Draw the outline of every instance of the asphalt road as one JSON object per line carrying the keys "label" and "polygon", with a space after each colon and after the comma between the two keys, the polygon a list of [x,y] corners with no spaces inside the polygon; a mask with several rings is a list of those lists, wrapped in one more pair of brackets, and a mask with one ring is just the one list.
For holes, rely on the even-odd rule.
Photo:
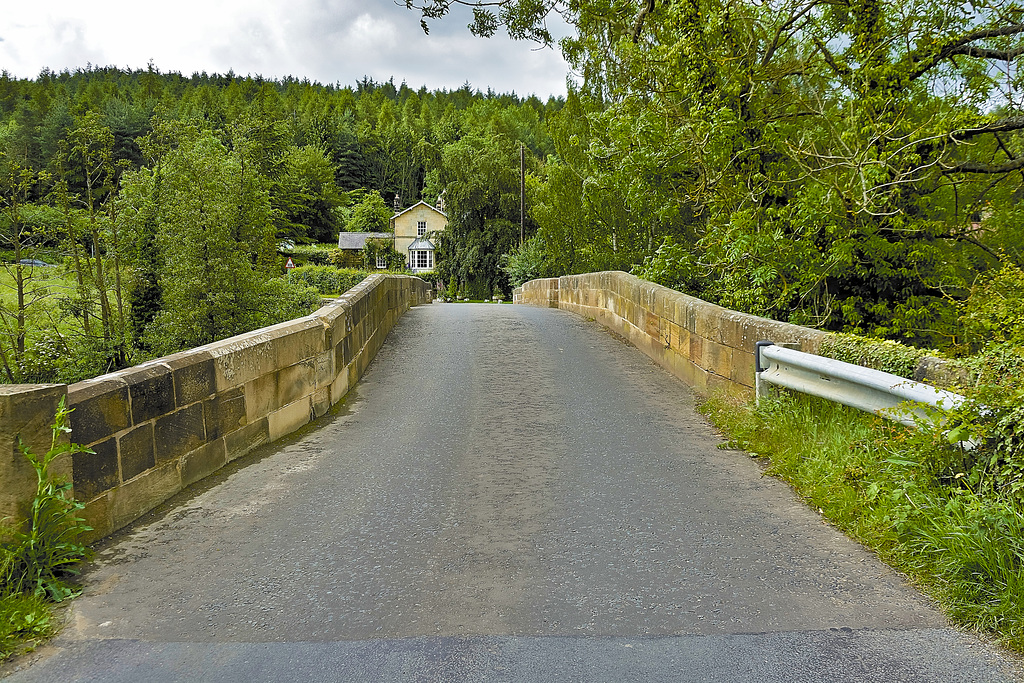
{"label": "asphalt road", "polygon": [[689,390],[600,326],[565,312],[520,306],[434,304],[413,309],[401,320],[358,387],[341,408],[295,436],[245,458],[102,544],[63,634],[10,675],[13,682],[138,681],[969,681],[1023,680],[1015,663],[990,646],[950,628],[930,603],[869,553],[831,528],[743,453],[717,449],[721,440],[695,411]]}

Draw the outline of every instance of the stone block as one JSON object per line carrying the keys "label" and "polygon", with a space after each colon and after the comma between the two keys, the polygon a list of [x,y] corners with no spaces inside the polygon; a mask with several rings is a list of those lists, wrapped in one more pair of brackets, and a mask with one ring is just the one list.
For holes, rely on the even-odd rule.
{"label": "stone block", "polygon": [[365,342],[366,337],[365,330],[366,326],[365,322],[365,318],[356,318],[353,323],[353,327],[347,338],[349,340],[351,352],[354,356],[360,352]]}
{"label": "stone block", "polygon": [[349,366],[349,382],[350,386],[354,386],[362,376],[368,364],[365,349],[363,349],[355,356]]}
{"label": "stone block", "polygon": [[182,487],[186,487],[208,476],[222,467],[227,463],[225,439],[218,439],[182,456],[179,467]]}
{"label": "stone block", "polygon": [[650,311],[644,311],[644,324],[642,329],[647,336],[659,341],[661,337],[661,328],[660,324],[661,320],[656,314]]}
{"label": "stone block", "polygon": [[120,482],[117,443],[116,439],[112,437],[106,440],[89,446],[93,453],[80,452],[72,454],[73,480],[73,492],[76,499],[83,501],[87,501],[117,486]]}
{"label": "stone block", "polygon": [[172,371],[165,365],[149,364],[128,370],[122,376],[128,387],[133,425],[138,425],[175,410],[175,395]]}
{"label": "stone block", "polygon": [[85,503],[83,508],[78,514],[92,530],[84,532],[80,538],[83,543],[90,544],[115,531],[111,515],[109,493],[105,493]]}
{"label": "stone block", "polygon": [[355,288],[349,292],[351,296],[347,297],[351,308],[351,313],[353,324],[353,328],[359,324],[366,316],[369,304],[365,295],[365,290],[356,292]]}
{"label": "stone block", "polygon": [[327,386],[317,390],[313,397],[313,413],[315,417],[320,417],[327,413],[330,409],[332,404],[331,399],[331,387]]}
{"label": "stone block", "polygon": [[237,336],[205,346],[214,359],[215,389],[218,393],[239,386],[277,370],[277,361],[275,345],[276,337],[263,330]]}
{"label": "stone block", "polygon": [[776,341],[773,337],[777,336],[777,330],[775,321],[755,316],[747,316],[743,322],[743,348],[753,350],[757,341]]}
{"label": "stone block", "polygon": [[669,333],[669,346],[676,352],[681,354],[685,357],[688,357],[689,349],[689,333],[677,323],[673,321],[668,323]]}
{"label": "stone block", "polygon": [[238,458],[258,447],[270,441],[268,417],[264,417],[249,423],[235,431],[228,434],[224,438],[226,457],[228,462]]}
{"label": "stone block", "polygon": [[689,383],[693,390],[702,395],[708,395],[708,378],[710,373],[703,368],[696,364],[692,364],[692,372],[691,379]]}
{"label": "stone block", "polygon": [[733,371],[733,349],[720,343],[705,342],[704,347],[704,367],[717,375],[727,378],[731,378]]}
{"label": "stone block", "polygon": [[325,337],[325,345],[329,348],[335,348],[351,329],[351,323],[350,306],[339,300],[317,312],[318,316],[326,328]]}
{"label": "stone block", "polygon": [[307,316],[267,328],[268,332],[275,336],[276,363],[278,368],[284,368],[316,357],[327,349],[326,339],[327,331],[321,320],[311,316]]}
{"label": "stone block", "polygon": [[673,365],[673,374],[690,387],[694,387],[694,376],[699,370],[691,361],[682,354],[676,353]]}
{"label": "stone block", "polygon": [[803,331],[800,337],[800,349],[807,353],[818,354],[820,349],[821,344],[827,334],[826,332],[821,331],[808,328],[799,328]]}
{"label": "stone block", "polygon": [[680,295],[672,298],[672,305],[669,312],[672,322],[684,328],[686,327],[686,317],[687,305],[689,297],[680,294]]}
{"label": "stone block", "polygon": [[388,331],[386,327],[380,326],[373,331],[367,343],[367,352],[366,354],[368,359],[367,366],[370,360],[376,355],[383,343],[383,341]]}
{"label": "stone block", "polygon": [[332,404],[335,404],[344,398],[350,388],[349,379],[349,373],[347,369],[343,369],[338,375],[336,379],[330,388],[330,395]]}
{"label": "stone block", "polygon": [[941,388],[953,388],[967,384],[970,379],[970,372],[962,367],[956,367],[947,360],[929,356],[921,359],[916,367],[913,379],[920,382],[928,383]]}
{"label": "stone block", "polygon": [[704,348],[704,339],[695,333],[690,333],[689,338],[689,347],[688,358],[696,365],[703,368],[705,366],[703,350]]}
{"label": "stone block", "polygon": [[213,356],[206,350],[191,350],[161,359],[171,370],[174,383],[176,406],[180,408],[205,399],[216,393],[216,374]]}
{"label": "stone block", "polygon": [[332,384],[336,376],[335,363],[335,354],[333,349],[319,355],[314,359],[315,369],[314,383],[317,388],[327,387]]}
{"label": "stone block", "polygon": [[729,379],[710,372],[707,376],[707,388],[706,390],[708,394],[720,394],[731,395],[734,389],[733,384]]}
{"label": "stone block", "polygon": [[695,333],[705,339],[713,342],[720,343],[721,339],[720,323],[721,319],[721,308],[702,302],[703,305],[699,306],[696,311],[696,326]]}
{"label": "stone block", "polygon": [[278,372],[272,372],[257,378],[247,383],[244,387],[244,402],[246,410],[246,420],[251,423],[266,416],[281,406],[277,401],[278,393]]}
{"label": "stone block", "polygon": [[123,484],[110,492],[111,519],[114,528],[122,528],[169,498],[182,489],[177,463],[168,463],[150,470],[130,481]]}
{"label": "stone block", "polygon": [[163,463],[176,458],[203,445],[207,441],[204,420],[204,409],[203,404],[193,404],[168,415],[156,419],[155,434],[157,463]]}
{"label": "stone block", "polygon": [[730,379],[735,383],[751,388],[755,387],[755,377],[754,354],[735,349],[733,351],[733,370]]}
{"label": "stone block", "polygon": [[336,355],[336,367],[341,368],[347,366],[351,363],[354,354],[354,350],[358,350],[358,347],[354,347],[352,337],[351,335],[347,335],[342,341],[337,348],[340,350],[340,356]]}
{"label": "stone block", "polygon": [[744,349],[744,344],[743,323],[746,315],[730,311],[726,311],[720,318],[719,328],[721,337],[721,342],[725,345],[735,349]]}
{"label": "stone block", "polygon": [[204,422],[206,429],[206,440],[213,441],[237,429],[247,422],[245,390],[241,387],[237,387],[207,399],[203,404],[204,416]]}
{"label": "stone block", "polygon": [[[19,435],[32,452],[41,455],[50,449],[52,435],[51,428],[59,401],[66,393],[66,385],[0,385],[0,517],[24,518],[28,513],[36,488],[36,473],[17,445]],[[70,479],[70,469],[66,465],[62,473]]]}
{"label": "stone block", "polygon": [[660,318],[671,318],[672,314],[672,290],[658,286],[651,292],[651,311]]}
{"label": "stone block", "polygon": [[307,397],[315,391],[315,379],[316,371],[313,359],[308,360],[282,369],[278,374],[277,399],[275,403],[275,408],[292,403],[302,397]]}
{"label": "stone block", "polygon": [[121,479],[126,481],[155,466],[154,430],[152,421],[136,427],[118,437],[118,448],[120,456]]}
{"label": "stone block", "polygon": [[697,334],[697,322],[698,312],[704,304],[706,303],[698,299],[692,298],[687,301],[685,317],[685,328],[692,334]]}
{"label": "stone block", "polygon": [[131,425],[128,385],[122,378],[105,376],[79,382],[68,387],[68,406],[75,411],[69,416],[73,431],[71,437],[76,443],[91,444],[107,438]]}
{"label": "stone block", "polygon": [[49,469],[50,475],[59,481],[73,482],[73,465],[72,454],[68,453],[64,453],[51,461]]}

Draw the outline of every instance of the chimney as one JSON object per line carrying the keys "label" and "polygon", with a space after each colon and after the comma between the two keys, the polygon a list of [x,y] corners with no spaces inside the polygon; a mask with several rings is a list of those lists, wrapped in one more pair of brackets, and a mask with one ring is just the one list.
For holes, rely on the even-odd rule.
{"label": "chimney", "polygon": [[444,195],[447,190],[443,190],[438,196],[436,203],[436,207],[438,211],[444,212]]}
{"label": "chimney", "polygon": [[400,195],[396,192],[394,199],[394,210],[396,214],[401,212],[401,208]]}

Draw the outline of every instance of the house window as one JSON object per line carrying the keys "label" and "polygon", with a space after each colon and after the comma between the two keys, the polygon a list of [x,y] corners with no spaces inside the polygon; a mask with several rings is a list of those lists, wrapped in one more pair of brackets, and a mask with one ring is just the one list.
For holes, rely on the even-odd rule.
{"label": "house window", "polygon": [[388,266],[388,260],[386,254],[378,254],[376,257],[376,269],[386,269]]}
{"label": "house window", "polygon": [[415,269],[421,269],[428,270],[433,268],[433,250],[417,250],[412,252],[412,267]]}
{"label": "house window", "polygon": [[426,221],[418,221],[417,226],[417,236],[423,237],[426,233]]}

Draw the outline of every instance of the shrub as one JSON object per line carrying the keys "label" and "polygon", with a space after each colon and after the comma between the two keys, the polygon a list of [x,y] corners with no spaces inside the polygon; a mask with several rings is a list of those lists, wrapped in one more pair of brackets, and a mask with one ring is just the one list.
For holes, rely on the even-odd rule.
{"label": "shrub", "polygon": [[318,265],[327,265],[330,261],[330,253],[337,248],[335,244],[306,244],[304,245],[296,245],[289,252],[296,257],[296,262],[301,264]]}
{"label": "shrub", "polygon": [[975,348],[994,343],[1009,342],[1024,346],[1024,270],[1010,262],[1004,262],[1001,267],[979,277],[963,307],[961,322],[964,328],[966,340]]}
{"label": "shrub", "polygon": [[888,340],[867,338],[852,334],[838,333],[830,333],[823,339],[819,351],[820,355],[853,364],[868,367],[911,379],[921,359],[927,356],[939,355],[937,351],[916,348]]}
{"label": "shrub", "polygon": [[696,296],[702,296],[705,288],[705,283],[702,278],[691,250],[671,237],[666,236],[654,254],[646,257],[643,264],[635,267],[632,272],[641,278],[681,292]]}
{"label": "shrub", "polygon": [[344,293],[365,279],[370,274],[364,271],[351,269],[340,269],[329,266],[303,266],[292,270],[290,276],[292,283],[301,283],[313,288],[322,295],[334,295]]}
{"label": "shrub", "polygon": [[376,269],[378,261],[384,260],[386,264],[385,268],[390,271],[401,271],[406,270],[406,257],[394,248],[393,240],[389,238],[368,238],[362,251],[363,265],[366,270]]}
{"label": "shrub", "polygon": [[549,253],[543,240],[539,235],[535,235],[516,248],[512,252],[501,257],[501,269],[508,277],[510,286],[515,288],[530,280],[547,277],[554,271],[550,262]]}

